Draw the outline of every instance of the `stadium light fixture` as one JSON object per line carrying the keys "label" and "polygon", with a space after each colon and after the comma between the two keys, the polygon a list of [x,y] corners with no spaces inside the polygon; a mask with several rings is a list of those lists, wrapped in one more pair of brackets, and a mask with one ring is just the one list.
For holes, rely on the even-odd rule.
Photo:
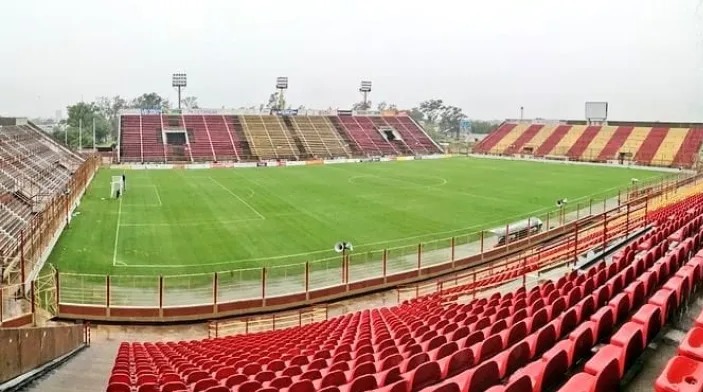
{"label": "stadium light fixture", "polygon": [[363,98],[364,108],[368,109],[368,95],[372,90],[372,82],[370,81],[365,81],[361,80],[359,91],[363,94]]}
{"label": "stadium light fixture", "polygon": [[178,106],[179,112],[181,109],[181,90],[187,86],[187,77],[186,73],[174,73],[172,76],[172,86],[178,90]]}
{"label": "stadium light fixture", "polygon": [[285,109],[284,104],[284,90],[288,89],[288,77],[277,77],[276,82],[276,89],[279,90],[279,109],[281,110]]}

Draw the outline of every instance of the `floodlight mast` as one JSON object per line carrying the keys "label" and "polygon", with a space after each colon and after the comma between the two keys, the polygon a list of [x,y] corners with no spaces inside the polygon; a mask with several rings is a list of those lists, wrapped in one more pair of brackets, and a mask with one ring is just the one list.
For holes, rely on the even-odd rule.
{"label": "floodlight mast", "polygon": [[285,109],[284,104],[284,92],[288,87],[288,77],[277,77],[276,82],[276,87],[279,91],[279,105],[278,103],[279,110],[283,110]]}
{"label": "floodlight mast", "polygon": [[172,76],[172,87],[177,88],[178,94],[178,106],[179,112],[181,109],[181,90],[187,86],[187,77],[186,73],[174,73]]}
{"label": "floodlight mast", "polygon": [[369,107],[368,102],[368,95],[372,90],[372,82],[370,81],[361,81],[360,87],[359,91],[363,94],[363,101],[365,110],[368,110]]}

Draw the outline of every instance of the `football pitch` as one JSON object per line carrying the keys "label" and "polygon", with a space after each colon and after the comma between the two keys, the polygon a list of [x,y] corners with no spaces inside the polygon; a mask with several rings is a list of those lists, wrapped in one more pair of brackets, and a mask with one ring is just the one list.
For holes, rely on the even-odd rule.
{"label": "football pitch", "polygon": [[186,274],[283,265],[334,257],[333,245],[339,241],[353,242],[354,253],[416,244],[502,226],[509,222],[553,210],[556,199],[567,198],[572,206],[579,201],[587,205],[589,198],[617,195],[618,189],[627,189],[633,177],[643,181],[666,175],[662,172],[594,166],[467,158],[248,169],[160,170],[126,170],[126,192],[120,199],[110,199],[110,179],[123,171],[100,169],[76,211],[69,227],[64,231],[48,261],[61,271],[119,275]]}

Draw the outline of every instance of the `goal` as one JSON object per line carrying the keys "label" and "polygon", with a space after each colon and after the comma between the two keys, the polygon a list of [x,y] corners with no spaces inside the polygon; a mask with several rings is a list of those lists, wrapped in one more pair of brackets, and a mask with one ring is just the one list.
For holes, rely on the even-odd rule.
{"label": "goal", "polygon": [[113,198],[117,198],[119,194],[120,196],[123,195],[124,191],[124,186],[123,177],[121,176],[112,176],[111,183],[110,197]]}

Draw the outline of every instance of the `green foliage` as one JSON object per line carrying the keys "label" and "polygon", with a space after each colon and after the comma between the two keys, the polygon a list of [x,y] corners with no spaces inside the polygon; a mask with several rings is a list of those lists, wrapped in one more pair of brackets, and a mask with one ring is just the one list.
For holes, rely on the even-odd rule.
{"label": "green foliage", "polygon": [[156,93],[152,92],[153,93],[146,93],[136,98],[131,101],[129,107],[133,108],[144,109],[155,109],[165,110],[170,108],[170,104],[168,100],[162,97]]}
{"label": "green foliage", "polygon": [[198,98],[193,96],[189,96],[182,99],[182,107],[186,109],[198,109],[199,107],[198,102]]}
{"label": "green foliage", "polygon": [[370,101],[365,102],[361,101],[356,103],[352,106],[352,110],[364,111],[370,109],[372,105],[372,101],[368,100]]}
{"label": "green foliage", "polygon": [[68,142],[68,146],[73,148],[84,147],[82,148],[92,147],[93,143],[93,123],[95,126],[95,135],[96,143],[102,143],[106,142],[111,132],[111,127],[110,122],[101,111],[99,105],[93,102],[88,103],[84,102],[80,102],[67,107],[68,118],[62,121],[61,128],[54,131],[53,137],[61,142]]}
{"label": "green foliage", "polygon": [[[391,256],[401,246],[413,253],[420,241],[430,248],[435,240],[444,239],[443,246],[448,246],[448,238],[492,228],[536,214],[536,210],[552,210],[556,199],[567,197],[572,207],[587,205],[589,195],[620,187],[627,187],[634,176],[640,180],[663,175],[659,172],[594,166],[558,165],[520,161],[457,158],[437,160],[239,170],[154,170],[126,171],[126,192],[122,201],[109,199],[110,176],[123,174],[122,170],[100,169],[78,209],[80,213],[63,233],[48,261],[65,272],[159,275],[287,265],[327,258],[340,260],[331,248],[336,241],[345,240],[354,243],[354,255],[365,255],[372,250],[392,249]],[[113,266],[116,236],[117,265]],[[311,264],[323,269],[323,264]]]}
{"label": "green foliage", "polygon": [[274,110],[282,110],[287,107],[286,106],[286,100],[284,95],[282,100],[281,101],[281,96],[279,91],[276,91],[276,92],[269,95],[268,104],[264,107]]}

